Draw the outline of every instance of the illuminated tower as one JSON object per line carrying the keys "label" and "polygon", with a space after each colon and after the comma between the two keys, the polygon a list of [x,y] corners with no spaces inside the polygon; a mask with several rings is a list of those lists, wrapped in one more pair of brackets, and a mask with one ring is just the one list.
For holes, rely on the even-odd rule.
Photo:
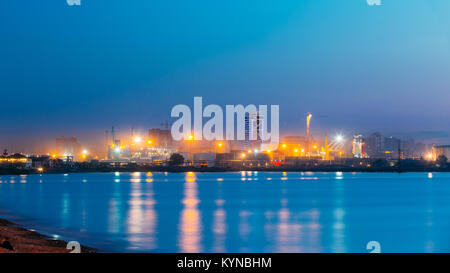
{"label": "illuminated tower", "polygon": [[306,136],[306,146],[305,148],[307,155],[310,155],[310,123],[312,115],[308,112],[307,115],[307,119]]}

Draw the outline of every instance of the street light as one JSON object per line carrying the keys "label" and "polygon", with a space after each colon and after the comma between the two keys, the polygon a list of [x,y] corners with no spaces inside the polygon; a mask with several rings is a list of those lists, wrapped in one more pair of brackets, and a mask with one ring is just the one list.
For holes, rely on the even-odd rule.
{"label": "street light", "polygon": [[337,135],[335,138],[336,142],[340,143],[343,142],[344,138],[342,135]]}
{"label": "street light", "polygon": [[138,136],[134,138],[134,142],[136,143],[140,143],[142,140],[142,138]]}

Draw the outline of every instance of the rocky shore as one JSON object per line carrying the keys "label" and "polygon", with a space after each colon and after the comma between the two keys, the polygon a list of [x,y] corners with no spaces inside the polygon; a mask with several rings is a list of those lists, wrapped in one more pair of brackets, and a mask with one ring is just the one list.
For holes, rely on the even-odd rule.
{"label": "rocky shore", "polygon": [[[66,248],[67,246],[67,242],[60,240],[53,240],[48,237],[31,230],[20,227],[9,221],[0,219],[0,253],[70,253],[72,250]],[[81,246],[81,253],[91,253],[96,252],[96,250],[85,246]],[[13,248],[6,247],[7,245]]]}

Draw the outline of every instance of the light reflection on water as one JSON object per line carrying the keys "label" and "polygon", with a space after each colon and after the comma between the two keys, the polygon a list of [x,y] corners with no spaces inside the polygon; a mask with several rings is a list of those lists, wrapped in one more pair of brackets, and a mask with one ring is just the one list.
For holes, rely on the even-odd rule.
{"label": "light reflection on water", "polygon": [[182,200],[183,208],[181,212],[179,224],[179,232],[178,236],[179,240],[178,244],[181,252],[201,252],[202,250],[201,241],[202,237],[202,233],[201,214],[198,208],[198,204],[200,201],[198,198],[198,194],[195,174],[190,172],[186,174],[184,186],[184,199]]}
{"label": "light reflection on water", "polygon": [[0,176],[0,208],[13,215],[20,216],[17,220],[25,223],[29,227],[66,240],[78,240],[83,243],[107,251],[199,252],[366,252],[366,242],[379,241],[384,252],[450,252],[450,236],[445,232],[450,226],[450,174],[441,173],[388,174],[378,173],[276,173],[254,172],[220,173],[136,173],[107,173]]}

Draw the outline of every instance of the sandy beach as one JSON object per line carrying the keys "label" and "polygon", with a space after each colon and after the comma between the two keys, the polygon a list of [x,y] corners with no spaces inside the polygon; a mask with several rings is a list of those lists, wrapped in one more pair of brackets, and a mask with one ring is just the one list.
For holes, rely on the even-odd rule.
{"label": "sandy beach", "polygon": [[[0,239],[6,237],[14,249],[13,251],[0,247],[0,253],[69,253],[72,251],[66,248],[67,242],[60,240],[53,240],[46,236],[38,233],[34,231],[28,230],[22,227],[18,226],[11,222],[6,220],[0,219]],[[85,246],[81,246],[81,253],[93,253],[97,250]]]}

